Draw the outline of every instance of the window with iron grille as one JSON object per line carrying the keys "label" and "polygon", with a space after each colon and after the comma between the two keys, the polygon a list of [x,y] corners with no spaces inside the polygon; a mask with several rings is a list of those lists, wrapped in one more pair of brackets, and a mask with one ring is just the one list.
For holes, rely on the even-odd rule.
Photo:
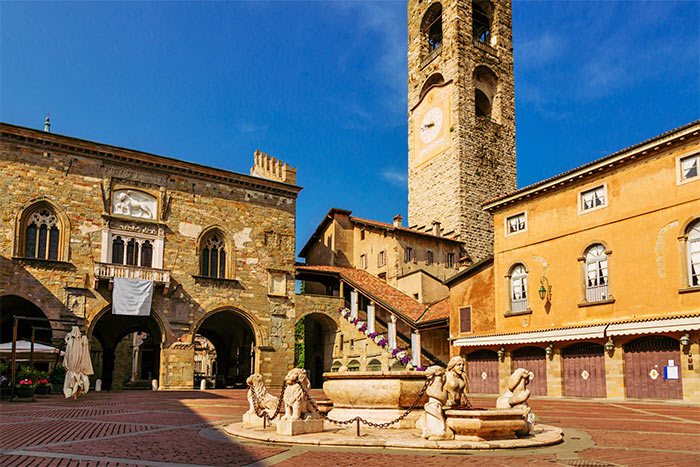
{"label": "window with iron grille", "polygon": [[411,262],[413,259],[414,251],[413,253],[413,248],[409,247],[406,247],[404,251],[405,251],[405,259],[404,257],[405,262]]}
{"label": "window with iron grille", "polygon": [[522,264],[517,264],[511,269],[510,280],[510,291],[511,313],[525,312],[528,308],[527,293],[527,272],[525,268]]}
{"label": "window with iron grille", "polygon": [[454,268],[455,266],[455,254],[453,253],[447,253],[446,256],[445,266],[448,268]]}
{"label": "window with iron grille", "polygon": [[585,260],[586,288],[586,301],[591,302],[603,301],[609,299],[608,268],[608,263],[606,251],[604,246],[599,243],[588,248],[584,255]]}

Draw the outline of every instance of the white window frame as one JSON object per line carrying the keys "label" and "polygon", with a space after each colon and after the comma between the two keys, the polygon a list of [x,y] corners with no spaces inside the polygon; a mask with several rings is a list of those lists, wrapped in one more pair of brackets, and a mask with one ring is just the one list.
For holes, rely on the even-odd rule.
{"label": "white window frame", "polygon": [[[509,216],[505,217],[504,222],[504,236],[507,237],[521,233],[527,231],[528,227],[527,212],[523,211],[516,214]],[[509,220],[522,216],[523,216],[523,221],[524,227],[515,231],[516,232],[510,232],[509,225]]]}
{"label": "white window frame", "polygon": [[[695,222],[691,223],[687,231],[686,250],[688,274],[688,287],[695,288],[700,287],[700,220],[696,220]],[[696,255],[696,262],[693,261],[693,247],[697,248]],[[696,265],[697,274],[693,274],[693,266]],[[693,283],[694,276],[696,277],[697,283]]]}
{"label": "white window frame", "polygon": [[446,253],[445,262],[445,267],[448,268],[453,268],[456,266],[455,253],[451,252],[447,252],[449,253]]}
{"label": "white window frame", "polygon": [[365,254],[361,254],[360,257],[361,269],[367,269],[367,255]]}
{"label": "white window frame", "polygon": [[383,250],[379,252],[378,257],[378,267],[385,266],[386,264],[386,254],[385,250]]}
{"label": "white window frame", "polygon": [[[593,303],[610,300],[611,299],[609,283],[609,255],[603,244],[595,244],[588,247],[584,253],[584,284],[586,296],[586,302]],[[591,269],[589,265],[595,266],[595,278],[592,279],[596,283],[589,286],[589,273]],[[595,257],[591,257],[592,250],[597,247],[602,248],[601,252]]]}
{"label": "white window frame", "polygon": [[[584,214],[605,208],[609,205],[609,199],[607,187],[607,183],[603,183],[583,190],[578,193],[578,207],[579,215]],[[583,200],[583,196],[588,193],[601,189],[601,187],[603,191],[604,201],[601,205],[592,207],[584,210]]]}
{"label": "white window frame", "polygon": [[[676,158],[676,171],[677,185],[680,185],[700,180],[700,153],[691,154],[681,155]],[[692,158],[695,158],[696,162],[696,170],[697,172],[695,176],[687,178],[683,178],[683,171],[682,164],[683,160]]]}
{"label": "white window frame", "polygon": [[[511,268],[509,278],[509,296],[510,310],[511,314],[526,313],[529,307],[528,294],[528,272],[523,263],[518,263]],[[520,297],[516,299],[516,294],[520,294]],[[522,272],[517,270],[522,267]],[[516,292],[516,286],[518,289]]]}

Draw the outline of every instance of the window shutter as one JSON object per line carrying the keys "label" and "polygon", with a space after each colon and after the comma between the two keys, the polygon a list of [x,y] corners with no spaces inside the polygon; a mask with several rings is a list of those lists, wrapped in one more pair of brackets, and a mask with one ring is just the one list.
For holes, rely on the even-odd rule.
{"label": "window shutter", "polygon": [[472,307],[469,306],[460,308],[460,332],[464,333],[467,332],[471,332],[471,308]]}

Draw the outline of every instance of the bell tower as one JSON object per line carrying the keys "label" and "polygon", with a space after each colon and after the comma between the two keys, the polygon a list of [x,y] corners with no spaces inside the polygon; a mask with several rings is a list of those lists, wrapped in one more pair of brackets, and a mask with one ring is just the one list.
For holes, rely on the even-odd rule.
{"label": "bell tower", "polygon": [[465,244],[471,260],[476,261],[491,254],[493,246],[493,218],[481,208],[482,203],[514,190],[516,186],[515,128],[511,0],[408,0],[408,104],[409,226],[424,230],[432,230],[434,221],[440,223],[442,235],[457,235]]}

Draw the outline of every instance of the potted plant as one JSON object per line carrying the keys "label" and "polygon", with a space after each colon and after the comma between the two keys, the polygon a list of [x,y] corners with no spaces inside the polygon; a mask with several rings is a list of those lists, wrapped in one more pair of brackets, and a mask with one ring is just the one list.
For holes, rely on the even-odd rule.
{"label": "potted plant", "polygon": [[50,374],[48,379],[52,386],[52,392],[59,394],[63,391],[63,386],[65,378],[66,370],[62,365],[57,365]]}
{"label": "potted plant", "polygon": [[29,379],[23,379],[16,385],[15,390],[15,397],[25,399],[33,398],[35,394],[35,384],[33,380]]}
{"label": "potted plant", "polygon": [[48,395],[51,389],[51,385],[48,380],[44,377],[45,378],[38,379],[37,382],[35,389],[35,394],[43,396]]}

